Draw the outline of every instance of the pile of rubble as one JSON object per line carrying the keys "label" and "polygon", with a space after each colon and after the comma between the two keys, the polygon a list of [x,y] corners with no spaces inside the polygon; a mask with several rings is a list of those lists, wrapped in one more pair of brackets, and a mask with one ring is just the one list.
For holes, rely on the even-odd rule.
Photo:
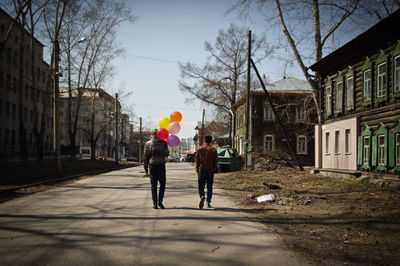
{"label": "pile of rubble", "polygon": [[276,170],[281,168],[292,167],[294,166],[292,159],[285,154],[279,154],[275,153],[277,154],[260,154],[254,158],[254,170],[263,171],[271,171]]}

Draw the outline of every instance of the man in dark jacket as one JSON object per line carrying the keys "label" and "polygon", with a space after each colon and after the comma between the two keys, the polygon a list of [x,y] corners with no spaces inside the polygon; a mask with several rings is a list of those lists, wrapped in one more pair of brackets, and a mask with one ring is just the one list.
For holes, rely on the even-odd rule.
{"label": "man in dark jacket", "polygon": [[204,189],[207,184],[207,204],[208,208],[212,208],[211,203],[212,196],[213,180],[214,174],[217,170],[218,156],[216,149],[210,145],[212,141],[212,137],[208,134],[205,138],[205,145],[201,146],[197,151],[195,157],[196,167],[196,171],[198,174],[198,188],[200,199],[199,208],[202,209],[204,205],[205,197]]}
{"label": "man in dark jacket", "polygon": [[[154,129],[151,134],[152,138],[145,144],[144,151],[144,169],[147,176],[150,169],[150,176],[153,206],[154,210],[158,208],[158,205],[162,209],[164,209],[163,201],[165,189],[166,181],[166,171],[165,167],[166,159],[169,154],[167,143],[157,138],[157,129]],[[157,185],[158,181],[160,183],[159,196],[157,202]]]}

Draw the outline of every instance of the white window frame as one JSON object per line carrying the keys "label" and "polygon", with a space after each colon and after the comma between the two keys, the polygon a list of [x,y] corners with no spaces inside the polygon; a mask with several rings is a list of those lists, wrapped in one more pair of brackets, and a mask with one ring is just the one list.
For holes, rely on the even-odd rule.
{"label": "white window frame", "polygon": [[[264,152],[270,151],[274,151],[275,149],[275,142],[274,135],[269,134],[265,134],[267,135],[264,135]],[[266,139],[267,137],[271,137],[271,149],[267,149],[267,143]]]}
{"label": "white window frame", "polygon": [[346,129],[345,132],[345,154],[351,154],[351,129]]}
{"label": "white window frame", "polygon": [[263,117],[264,121],[273,121],[275,118],[272,108],[272,107],[267,99],[266,101],[265,99],[263,109]]}
{"label": "white window frame", "polygon": [[300,104],[296,105],[296,121],[305,121],[306,119],[306,114],[305,109],[303,104]]}
{"label": "white window frame", "polygon": [[[365,101],[367,101],[371,100],[371,94],[372,84],[371,69],[368,69],[363,72],[364,81],[363,86],[363,100]],[[369,78],[367,78],[367,73],[369,76]]]}
{"label": "white window frame", "polygon": [[385,164],[385,135],[379,135],[377,136],[378,148],[378,165],[380,166]]}
{"label": "white window frame", "polygon": [[340,154],[340,131],[335,131],[335,154]]}
{"label": "white window frame", "polygon": [[400,133],[397,133],[395,136],[395,149],[396,155],[395,153],[396,159],[396,166],[399,166],[400,164]]}
{"label": "white window frame", "polygon": [[330,86],[329,85],[326,89],[326,112],[329,114],[333,113],[332,112],[332,87]]}
{"label": "white window frame", "polygon": [[[377,66],[377,87],[376,91],[377,95],[377,98],[380,98],[385,97],[385,88],[386,70],[386,62],[383,62]],[[384,70],[384,72],[381,72],[381,70]]]}
{"label": "white window frame", "polygon": [[[400,55],[399,55],[394,58],[394,92],[400,92]],[[398,65],[397,63],[398,61]]]}
{"label": "white window frame", "polygon": [[347,87],[346,94],[346,107],[351,108],[355,107],[354,106],[354,77],[352,76],[348,78],[347,77],[346,84],[346,89]]}
{"label": "white window frame", "polygon": [[341,112],[343,108],[343,82],[341,81],[336,84],[336,98],[335,109],[339,112]]}
{"label": "white window frame", "polygon": [[[370,136],[364,136],[363,139],[363,164],[365,165],[369,165],[369,161],[370,147],[371,143],[370,142]],[[367,140],[369,141],[366,141]]]}
{"label": "white window frame", "polygon": [[298,137],[297,135],[297,154],[307,154],[307,137],[303,135],[299,135]]}
{"label": "white window frame", "polygon": [[326,132],[325,135],[325,154],[329,155],[330,153],[330,132]]}

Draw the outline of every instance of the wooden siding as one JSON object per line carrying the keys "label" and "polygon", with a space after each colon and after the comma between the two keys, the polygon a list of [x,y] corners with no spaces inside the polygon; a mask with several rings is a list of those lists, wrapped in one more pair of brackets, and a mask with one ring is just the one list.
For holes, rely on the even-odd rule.
{"label": "wooden siding", "polygon": [[[357,170],[357,156],[358,118],[352,118],[326,124],[322,126],[322,168],[327,169]],[[350,129],[350,152],[348,153],[345,152],[345,141],[346,129]],[[339,152],[335,154],[335,132],[339,131]],[[329,133],[329,151],[326,150],[326,133]]]}
{"label": "wooden siding", "polygon": [[[314,165],[314,126],[316,123],[316,115],[312,100],[310,101],[310,105],[307,104],[306,109],[308,110],[307,117],[307,121],[301,122],[295,122],[296,105],[307,97],[311,97],[311,95],[287,94],[276,94],[271,95],[274,106],[278,108],[278,113],[283,113],[281,120],[292,144],[293,149],[297,152],[297,135],[305,135],[307,139],[307,154],[298,154],[299,160],[305,165]],[[264,120],[264,103],[266,96],[262,94],[254,94],[251,98],[251,108],[250,117],[251,115],[250,136],[251,143],[254,152],[260,153],[264,153],[264,135],[274,135],[274,150],[280,152],[284,152],[291,155],[286,139],[275,120]],[[235,133],[235,138],[239,138],[245,134],[245,126],[237,127]],[[236,111],[241,107],[240,105],[236,106]]]}

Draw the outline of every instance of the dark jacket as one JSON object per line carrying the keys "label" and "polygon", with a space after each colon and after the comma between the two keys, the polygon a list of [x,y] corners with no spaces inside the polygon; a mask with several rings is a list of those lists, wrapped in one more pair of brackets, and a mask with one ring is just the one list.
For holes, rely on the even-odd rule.
{"label": "dark jacket", "polygon": [[195,156],[196,167],[196,171],[199,172],[217,172],[218,156],[216,149],[210,145],[209,144],[205,144],[198,149]]}
{"label": "dark jacket", "polygon": [[145,171],[149,171],[148,170],[149,163],[151,165],[161,165],[166,163],[166,158],[169,154],[167,142],[159,140],[157,137],[153,137],[152,139],[146,142],[144,149],[144,167]]}

